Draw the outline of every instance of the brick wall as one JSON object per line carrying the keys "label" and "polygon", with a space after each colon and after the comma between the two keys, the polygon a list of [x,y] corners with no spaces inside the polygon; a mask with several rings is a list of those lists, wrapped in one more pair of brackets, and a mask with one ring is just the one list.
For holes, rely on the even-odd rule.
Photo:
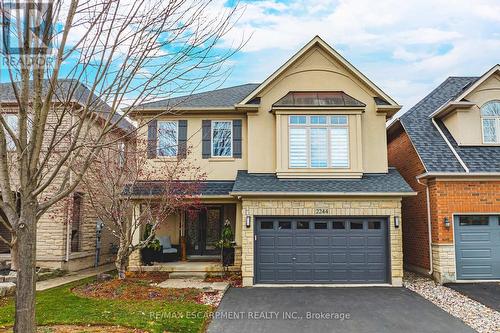
{"label": "brick wall", "polygon": [[396,168],[407,182],[417,194],[417,196],[408,197],[404,197],[402,203],[402,217],[405,222],[403,225],[403,249],[405,265],[415,266],[430,270],[428,235],[428,225],[426,197],[426,191],[425,186],[417,182],[416,177],[426,171],[420,160],[406,132],[402,131],[391,140],[388,144],[388,158],[389,166]]}
{"label": "brick wall", "polygon": [[[390,249],[391,283],[395,286],[400,286],[402,283],[403,267],[402,244],[402,228],[394,228],[393,217],[401,215],[401,204],[400,199],[354,199],[350,200],[334,199],[306,199],[302,200],[285,198],[272,200],[264,199],[244,199],[242,202],[242,221],[246,221],[246,216],[250,216],[252,224],[250,228],[244,227],[242,231],[242,268],[243,286],[249,286],[253,285],[254,272],[254,230],[253,228],[254,216],[269,216],[278,215],[282,216],[286,215],[295,216],[314,216],[316,208],[325,208],[329,209],[332,215],[341,216],[390,216]],[[402,226],[405,223],[403,219]]]}
{"label": "brick wall", "polygon": [[[456,181],[432,180],[428,182],[431,195],[431,211],[433,230],[433,243],[444,244],[449,244],[453,243],[453,214],[462,213],[500,213],[500,181]],[[444,217],[448,217],[451,225],[449,229],[444,226]]]}

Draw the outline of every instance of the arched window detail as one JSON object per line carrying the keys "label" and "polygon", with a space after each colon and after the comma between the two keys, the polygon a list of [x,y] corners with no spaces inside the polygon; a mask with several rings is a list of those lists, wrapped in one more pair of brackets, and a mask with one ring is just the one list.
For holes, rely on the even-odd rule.
{"label": "arched window detail", "polygon": [[500,100],[494,100],[486,103],[481,107],[481,115],[482,129],[483,143],[500,143]]}

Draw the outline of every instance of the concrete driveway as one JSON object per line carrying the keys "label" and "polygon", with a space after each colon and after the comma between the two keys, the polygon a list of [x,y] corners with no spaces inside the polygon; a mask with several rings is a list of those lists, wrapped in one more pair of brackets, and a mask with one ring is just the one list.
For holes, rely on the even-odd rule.
{"label": "concrete driveway", "polygon": [[482,282],[480,283],[473,283],[447,284],[446,286],[455,290],[468,297],[493,309],[500,312],[500,282]]}
{"label": "concrete driveway", "polygon": [[441,332],[450,332],[457,333],[474,331],[456,318],[450,315],[418,295],[405,288],[377,287],[343,288],[281,288],[256,287],[254,288],[230,289],[226,294],[208,329],[208,333],[287,333],[378,332]]}

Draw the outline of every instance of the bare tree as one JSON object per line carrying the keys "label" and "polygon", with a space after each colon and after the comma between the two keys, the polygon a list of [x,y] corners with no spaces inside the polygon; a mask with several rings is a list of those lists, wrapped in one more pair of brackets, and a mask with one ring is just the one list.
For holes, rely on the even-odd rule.
{"label": "bare tree", "polygon": [[[180,157],[160,160],[154,169],[143,168],[146,161],[146,152],[135,150],[133,144],[128,147],[125,159],[113,146],[101,150],[95,162],[89,168],[82,184],[85,189],[94,213],[119,240],[119,246],[115,264],[120,279],[124,279],[130,254],[147,246],[154,240],[155,233],[160,226],[167,222],[168,218],[174,214],[182,212],[189,213],[200,209],[199,195],[203,189],[203,181],[206,176],[201,170],[199,166],[195,166],[188,157],[190,149]],[[149,224],[151,232],[137,243],[133,243],[133,235],[141,231],[141,227]],[[134,209],[138,204],[141,209]],[[130,220],[133,216],[134,223]],[[137,145],[141,147],[146,145]]]}
{"label": "bare tree", "polygon": [[[145,102],[179,93],[188,93],[219,81],[226,76],[225,62],[243,43],[239,43],[227,52],[220,48],[221,40],[230,30],[239,14],[238,6],[227,8],[220,3],[210,0],[62,0],[40,1],[0,0],[1,23],[3,27],[0,44],[2,67],[7,73],[15,105],[16,122],[12,123],[7,115],[13,112],[9,101],[0,101],[0,205],[12,234],[12,255],[17,268],[16,314],[14,331],[20,333],[35,333],[35,271],[37,222],[43,214],[74,191],[81,181],[86,171],[105,146],[111,143],[105,138],[120,126],[129,109]],[[117,111],[125,105],[124,113]]]}

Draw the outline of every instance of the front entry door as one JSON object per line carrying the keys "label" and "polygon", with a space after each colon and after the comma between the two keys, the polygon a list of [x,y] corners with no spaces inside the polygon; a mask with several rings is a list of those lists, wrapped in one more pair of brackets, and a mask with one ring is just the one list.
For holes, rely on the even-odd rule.
{"label": "front entry door", "polygon": [[220,239],[222,226],[223,208],[218,206],[216,207],[207,207],[206,209],[202,209],[195,217],[187,217],[186,226],[187,255],[215,255],[220,253],[220,249],[215,248],[216,242]]}

